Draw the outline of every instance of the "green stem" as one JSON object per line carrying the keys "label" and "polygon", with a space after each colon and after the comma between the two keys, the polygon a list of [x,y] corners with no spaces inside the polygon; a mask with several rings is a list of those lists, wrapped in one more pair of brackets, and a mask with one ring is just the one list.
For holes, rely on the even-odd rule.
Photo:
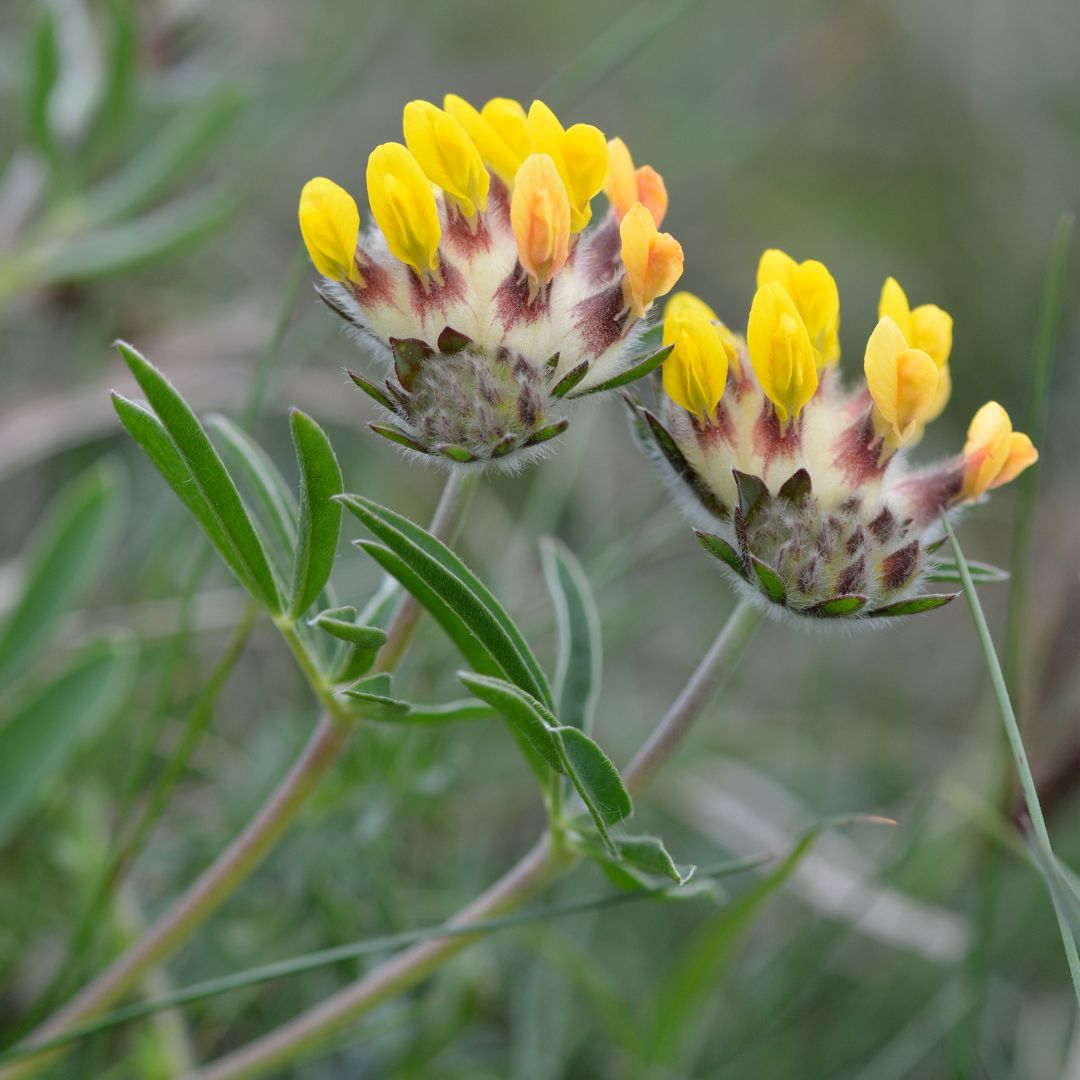
{"label": "green stem", "polygon": [[[290,770],[243,831],[148,930],[145,934],[29,1037],[29,1045],[46,1041],[103,1012],[153,967],[177,948],[247,877],[283,833],[341,753],[355,725],[342,708],[290,624],[279,627],[325,710],[313,734]],[[455,469],[448,479],[430,530],[442,539],[451,540],[463,518],[474,478]],[[407,595],[399,605],[377,662],[378,670],[389,670],[400,659],[419,619],[419,607]],[[0,1071],[0,1080],[30,1077],[47,1064],[54,1054],[44,1053]]]}
{"label": "green stem", "polygon": [[961,548],[949,521],[945,518],[945,527],[961,577],[964,591],[988,669],[995,698],[1020,781],[1032,827],[1033,835],[1056,914],[1077,1001],[1080,1006],[1080,963],[1074,937],[1060,905],[1054,881],[1057,865],[1045,820],[1002,669],[985,616]]}
{"label": "green stem", "polygon": [[[511,870],[451,919],[448,925],[461,931],[455,936],[424,941],[404,951],[329,998],[266,1035],[190,1075],[186,1080],[237,1080],[264,1075],[317,1046],[382,1003],[417,984],[481,936],[460,929],[470,924],[504,916],[522,905],[577,864],[581,857],[556,844],[550,835],[544,835]],[[757,609],[741,601],[685,686],[623,776],[633,793],[643,792],[662,764],[671,756],[737,660],[762,616]]]}

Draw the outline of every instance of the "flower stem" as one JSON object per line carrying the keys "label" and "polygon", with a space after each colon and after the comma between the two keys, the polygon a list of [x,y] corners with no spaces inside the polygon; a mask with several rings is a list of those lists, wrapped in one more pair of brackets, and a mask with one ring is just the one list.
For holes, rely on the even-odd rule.
{"label": "flower stem", "polygon": [[1075,940],[1055,884],[1055,877],[1059,872],[1046,824],[1001,665],[998,658],[990,631],[965,558],[949,521],[945,517],[945,527],[961,577],[964,591],[988,669],[995,698],[1020,781],[1033,831],[1038,863],[1043,871],[1057,918],[1064,948],[1077,1001],[1080,1006],[1080,961]]}
{"label": "flower stem", "polygon": [[[239,1080],[264,1075],[317,1046],[382,1003],[418,983],[483,935],[475,934],[429,940],[408,949],[277,1029],[190,1075],[186,1080]],[[675,701],[623,775],[629,788],[635,795],[645,789],[663,764],[670,758],[723,680],[727,677],[761,618],[760,611],[741,601]],[[576,865],[580,858],[545,835],[498,881],[449,920],[450,927],[489,919],[516,909]]]}
{"label": "flower stem", "polygon": [[[29,1036],[29,1044],[50,1039],[104,1011],[144,975],[183,942],[240,885],[280,837],[343,750],[356,724],[347,713],[314,665],[292,625],[282,624],[279,628],[323,707],[323,714],[301,754],[244,830],[148,930],[107,968]],[[462,522],[476,475],[456,470],[448,478],[430,528],[440,539],[451,540]],[[392,617],[387,639],[376,661],[376,670],[389,671],[399,662],[418,623],[421,608],[406,594]],[[0,1070],[0,1080],[22,1080],[43,1068],[54,1055],[45,1053]]]}

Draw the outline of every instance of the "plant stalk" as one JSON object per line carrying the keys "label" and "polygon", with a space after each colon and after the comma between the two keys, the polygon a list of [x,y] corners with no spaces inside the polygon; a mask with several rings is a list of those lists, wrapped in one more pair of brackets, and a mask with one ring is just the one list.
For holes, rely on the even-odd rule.
{"label": "plant stalk", "polygon": [[[356,724],[313,666],[291,625],[278,626],[323,706],[323,715],[297,760],[244,830],[138,940],[27,1038],[29,1044],[50,1039],[104,1011],[177,947],[247,878],[296,816],[344,748]],[[454,469],[447,481],[429,530],[444,540],[450,541],[462,522],[477,475]],[[404,595],[392,618],[386,641],[376,660],[376,670],[389,671],[402,657],[422,612],[411,596]],[[0,1080],[24,1080],[39,1071],[62,1050],[29,1058],[0,1071]]]}
{"label": "plant stalk", "polygon": [[[327,999],[260,1038],[189,1075],[185,1080],[234,1080],[262,1076],[311,1050],[385,1001],[414,986],[483,935],[478,934],[432,939],[407,949]],[[635,796],[646,788],[662,765],[670,758],[737,661],[762,615],[753,605],[740,601],[681,692],[624,773],[625,782]],[[581,858],[544,835],[512,869],[449,920],[450,927],[488,919],[513,911],[570,870]]]}

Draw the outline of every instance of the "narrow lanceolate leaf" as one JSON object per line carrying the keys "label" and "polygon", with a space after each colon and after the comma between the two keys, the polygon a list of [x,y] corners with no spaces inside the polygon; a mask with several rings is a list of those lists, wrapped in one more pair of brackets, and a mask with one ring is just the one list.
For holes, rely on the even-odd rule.
{"label": "narrow lanceolate leaf", "polygon": [[545,765],[561,773],[567,772],[564,755],[555,731],[558,725],[556,719],[542,703],[518,687],[502,679],[486,677],[467,672],[458,672],[458,678],[474,695],[504,716],[513,731],[534,754],[526,756],[535,765],[534,755],[542,760]]}
{"label": "narrow lanceolate leaf", "polygon": [[957,597],[960,593],[948,594],[927,594],[896,602],[867,612],[867,616],[874,617],[905,616],[926,612],[945,605],[949,603]]}
{"label": "narrow lanceolate leaf", "polygon": [[558,655],[555,684],[556,710],[561,723],[588,732],[591,728],[600,688],[602,649],[598,611],[584,571],[577,560],[565,546],[552,538],[545,538],[541,543],[542,562],[546,581],[555,607],[558,629]]}
{"label": "narrow lanceolate leaf", "polygon": [[274,613],[281,612],[281,599],[263,544],[228,472],[195,414],[167,379],[132,347],[120,341],[118,348],[170,437],[209,509],[229,541],[245,571],[255,596]]}
{"label": "narrow lanceolate leaf", "polygon": [[571,369],[551,388],[550,395],[556,398],[566,397],[574,387],[589,373],[589,361],[584,361]]}
{"label": "narrow lanceolate leaf", "polygon": [[747,575],[746,567],[738,551],[724,539],[718,535],[695,529],[694,534],[703,548],[712,555],[727,565],[741,577],[745,579]]}
{"label": "narrow lanceolate leaf", "polygon": [[535,432],[522,442],[522,447],[530,447],[543,444],[560,435],[568,429],[569,419],[564,418]]}
{"label": "narrow lanceolate leaf", "polygon": [[616,841],[621,858],[637,869],[646,873],[669,878],[680,885],[686,884],[692,877],[696,869],[693,865],[677,865],[663,843],[659,838],[649,836],[622,837]]}
{"label": "narrow lanceolate leaf", "polygon": [[[670,880],[681,886],[687,884],[696,873],[696,866],[676,864],[659,838],[648,836],[613,837],[615,854],[596,837],[571,831],[568,838],[572,846],[597,863],[611,881],[622,889],[636,891],[642,888],[655,886],[657,877]],[[715,882],[709,883],[715,891]]]}
{"label": "narrow lanceolate leaf", "polygon": [[402,409],[382,390],[375,384],[353,370],[348,369],[347,374],[353,383],[381,406],[389,411],[399,415],[403,415]]}
{"label": "narrow lanceolate leaf", "polygon": [[366,719],[379,720],[392,720],[408,713],[410,705],[390,696],[391,678],[389,674],[381,673],[361,680],[353,686],[343,691],[342,695],[348,698],[355,712]]}
{"label": "narrow lanceolate leaf", "polygon": [[290,417],[290,426],[301,474],[301,505],[292,593],[289,613],[294,619],[304,612],[317,598],[329,579],[336,553],[341,521],[341,504],[334,498],[342,493],[342,474],[333,450],[325,433],[316,422],[300,410],[294,409]]}
{"label": "narrow lanceolate leaf", "polygon": [[111,400],[124,428],[146,453],[152,463],[201,526],[213,546],[241,583],[252,594],[256,594],[256,586],[249,572],[217,515],[213,511],[201,489],[193,482],[191,472],[161,422],[148,410],[114,392]]}
{"label": "narrow lanceolate leaf", "polygon": [[206,417],[207,428],[216,435],[227,465],[235,476],[247,479],[246,490],[255,501],[275,555],[275,565],[281,574],[291,571],[295,556],[298,512],[295,497],[279,471],[262,449],[240,428],[226,417],[217,414]]}
{"label": "narrow lanceolate leaf", "polygon": [[[472,638],[471,653],[464,653],[471,664],[483,674],[503,674],[512,682],[543,702],[549,710],[554,710],[554,699],[545,675],[521,633],[501,605],[481,581],[445,544],[405,517],[362,497],[345,494],[340,502],[362,521],[368,529],[410,569],[413,578],[424,583],[426,595],[437,596],[442,607],[449,608],[457,625],[466,628],[466,636]],[[478,668],[474,659],[478,649],[494,662]],[[451,633],[453,640],[461,647],[460,640]],[[442,626],[444,621],[433,611]],[[399,578],[411,592],[412,587]],[[423,598],[416,596],[426,606]]]}
{"label": "narrow lanceolate leaf", "polygon": [[704,508],[718,518],[725,519],[730,516],[728,509],[715,495],[679,449],[671,435],[656,416],[649,410],[627,398],[627,403],[640,423],[639,429],[646,452],[654,459],[658,457],[670,467],[677,477],[687,484]]}
{"label": "narrow lanceolate leaf", "polygon": [[485,703],[470,698],[441,704],[427,705],[409,703],[408,712],[391,716],[381,716],[377,719],[381,722],[432,727],[479,721],[488,721],[499,718],[499,712]]}
{"label": "narrow lanceolate leaf", "polygon": [[555,730],[563,752],[566,772],[593,819],[598,833],[611,854],[617,855],[617,849],[607,828],[630,816],[633,808],[631,798],[615,766],[596,742],[579,729],[565,726]]}
{"label": "narrow lanceolate leaf", "polygon": [[125,500],[121,475],[109,467],[93,467],[66,486],[50,505],[45,519],[26,545],[31,557],[25,572],[20,592],[7,619],[0,630],[0,686],[16,673],[27,670],[47,643],[60,616],[77,600],[105,560],[119,527]]}
{"label": "narrow lanceolate leaf", "polygon": [[321,612],[310,620],[310,625],[317,627],[338,640],[370,649],[376,649],[385,643],[387,636],[385,631],[377,627],[357,624],[355,620],[356,613],[354,607],[330,609]]}
{"label": "narrow lanceolate leaf", "polygon": [[751,566],[763,591],[774,603],[781,604],[786,603],[786,587],[783,580],[775,570],[761,560],[751,554],[750,558]]}
{"label": "narrow lanceolate leaf", "polygon": [[378,423],[369,423],[368,427],[374,433],[396,444],[407,448],[419,453],[430,454],[428,448],[421,443],[406,431],[398,426]]}
{"label": "narrow lanceolate leaf", "polygon": [[610,378],[576,393],[571,392],[566,395],[569,399],[578,398],[628,385],[643,378],[661,366],[675,346],[669,345],[645,357],[626,370]]}
{"label": "narrow lanceolate leaf", "polygon": [[0,730],[0,845],[5,841],[60,778],[69,762],[124,704],[130,692],[135,672],[135,652],[129,641],[112,641],[93,644],[31,697],[16,703]]}
{"label": "narrow lanceolate leaf", "polygon": [[834,617],[851,615],[860,611],[869,600],[866,596],[854,594],[832,597],[805,610],[803,614],[815,617]]}
{"label": "narrow lanceolate leaf", "polygon": [[[958,565],[953,560],[944,560],[932,564],[924,580],[935,583],[963,584]],[[976,584],[991,583],[999,583],[1009,580],[1010,575],[1008,571],[986,563],[969,561],[968,566],[972,579]]]}

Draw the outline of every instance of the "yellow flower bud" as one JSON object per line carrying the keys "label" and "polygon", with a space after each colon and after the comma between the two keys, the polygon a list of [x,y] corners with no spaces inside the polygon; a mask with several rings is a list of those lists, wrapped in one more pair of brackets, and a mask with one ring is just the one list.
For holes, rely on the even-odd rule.
{"label": "yellow flower bud", "polygon": [[591,217],[591,200],[603,187],[608,171],[608,146],[603,134],[592,125],[576,124],[565,130],[551,109],[542,102],[533,101],[527,119],[532,152],[550,155],[562,178],[570,200],[571,212],[571,231],[577,233],[587,225]]}
{"label": "yellow flower bud", "polygon": [[659,227],[666,213],[668,202],[667,192],[662,178],[658,172],[648,165],[635,168],[629,151],[622,139],[615,138],[608,141],[609,163],[607,175],[603,189],[619,221],[635,202],[641,202],[653,215],[655,224]]}
{"label": "yellow flower bud", "polygon": [[316,177],[306,183],[301,192],[298,211],[299,222],[304,242],[310,257],[317,270],[326,277],[340,281],[349,280],[362,286],[363,281],[355,262],[360,220],[356,202],[343,188],[326,178]]}
{"label": "yellow flower bud", "polygon": [[713,313],[705,304],[688,293],[679,293],[672,297],[665,306],[663,326],[663,343],[675,346],[663,364],[663,386],[669,397],[689,412],[704,420],[712,415],[725,390],[729,364],[729,355],[719,328],[713,324]]}
{"label": "yellow flower bud", "polygon": [[406,145],[429,180],[439,186],[466,217],[472,219],[478,211],[486,210],[490,177],[485,167],[480,153],[462,125],[450,115],[429,102],[417,100],[406,104],[403,115],[403,128]]}
{"label": "yellow flower bud", "polygon": [[753,300],[748,322],[747,341],[750,360],[762,390],[772,402],[781,423],[786,424],[790,418],[798,418],[804,406],[814,394],[818,385],[817,367],[814,348],[798,308],[784,287],[774,282],[769,282],[758,287]]}
{"label": "yellow flower bud", "polygon": [[682,275],[684,258],[681,246],[670,234],[658,232],[652,214],[641,203],[636,203],[625,215],[620,225],[621,256],[625,271],[624,291],[634,316],[641,318],[655,299],[668,293]]}
{"label": "yellow flower bud", "polygon": [[963,453],[965,465],[962,499],[975,500],[988,490],[998,487],[1014,479],[1029,466],[1038,460],[1038,453],[1027,435],[1013,431],[1011,421],[1005,409],[996,402],[988,402],[978,410],[970,425]]}
{"label": "yellow flower bud", "polygon": [[517,245],[519,261],[530,277],[530,297],[560,271],[568,256],[570,229],[570,206],[565,186],[551,158],[545,154],[531,154],[516,173],[510,210],[511,224]]}
{"label": "yellow flower bud", "polygon": [[[458,95],[446,94],[443,104],[445,112],[458,122],[475,145],[483,160],[508,187],[512,187],[515,174],[529,151],[529,142],[524,110],[519,104],[508,99],[495,99],[485,106],[486,116]],[[515,129],[514,108],[520,118]]]}
{"label": "yellow flower bud", "polygon": [[953,322],[952,317],[934,304],[922,305],[912,310],[903,289],[894,278],[889,277],[884,284],[879,303],[879,318],[889,316],[898,327],[910,346],[925,351],[941,369],[947,364],[951,350]]}
{"label": "yellow flower bud", "polygon": [[840,357],[838,333],[839,323],[839,297],[835,281],[822,262],[811,259],[798,264],[788,255],[776,248],[765,251],[759,263],[757,275],[757,287],[770,283],[781,285],[795,304],[816,352],[816,363],[819,368],[834,364]]}
{"label": "yellow flower bud", "polygon": [[369,156],[366,175],[368,195],[373,217],[384,235],[390,251],[397,259],[413,268],[425,284],[430,273],[439,270],[438,251],[441,234],[437,204],[430,182],[412,154],[402,144],[391,142],[378,145]]}
{"label": "yellow flower bud", "polygon": [[940,379],[938,367],[925,351],[911,348],[900,329],[892,319],[887,316],[880,319],[866,346],[864,368],[869,390],[875,405],[875,418],[889,446],[895,448],[908,442],[921,433],[921,428],[935,403]]}

